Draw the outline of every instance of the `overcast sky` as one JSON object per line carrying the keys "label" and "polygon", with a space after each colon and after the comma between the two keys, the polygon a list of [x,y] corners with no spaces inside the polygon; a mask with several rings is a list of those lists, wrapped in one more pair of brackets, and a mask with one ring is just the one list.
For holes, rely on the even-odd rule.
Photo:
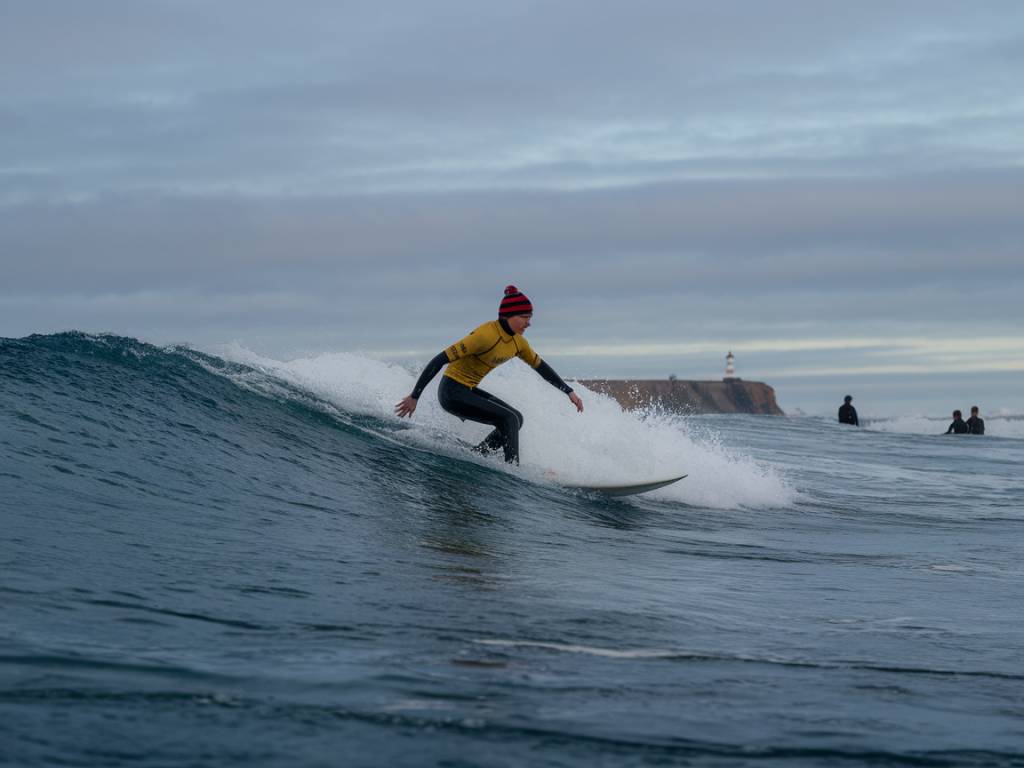
{"label": "overcast sky", "polygon": [[920,376],[971,393],[1004,381],[991,398],[1009,408],[1024,386],[1024,3],[779,1],[382,2],[221,0],[3,0],[0,26],[0,337],[76,329],[203,346],[233,341],[282,357],[321,351],[357,350],[418,364],[495,312],[504,285],[515,282],[536,304],[532,343],[564,375],[719,377],[731,347],[741,376],[776,383],[784,408],[831,401],[861,382],[865,391]]}

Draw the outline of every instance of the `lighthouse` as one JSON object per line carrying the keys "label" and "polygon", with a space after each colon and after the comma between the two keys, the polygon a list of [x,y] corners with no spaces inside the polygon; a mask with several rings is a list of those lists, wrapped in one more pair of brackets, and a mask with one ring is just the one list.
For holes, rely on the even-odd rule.
{"label": "lighthouse", "polygon": [[725,375],[722,381],[732,381],[736,380],[734,365],[734,356],[730,349],[726,356],[726,364]]}

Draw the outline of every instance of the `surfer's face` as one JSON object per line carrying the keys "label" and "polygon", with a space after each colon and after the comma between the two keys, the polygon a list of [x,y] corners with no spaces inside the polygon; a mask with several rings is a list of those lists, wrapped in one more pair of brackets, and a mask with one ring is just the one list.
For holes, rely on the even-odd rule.
{"label": "surfer's face", "polygon": [[521,334],[530,326],[532,318],[532,314],[526,314],[524,315],[515,315],[508,318],[507,321],[514,333]]}

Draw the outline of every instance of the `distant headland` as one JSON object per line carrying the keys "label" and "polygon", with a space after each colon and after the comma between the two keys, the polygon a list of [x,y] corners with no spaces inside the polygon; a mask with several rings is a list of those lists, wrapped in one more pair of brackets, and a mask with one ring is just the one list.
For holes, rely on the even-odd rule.
{"label": "distant headland", "polygon": [[734,357],[730,351],[727,356],[726,375],[720,380],[682,380],[674,378],[651,380],[582,379],[579,383],[594,391],[608,395],[614,399],[627,411],[657,405],[674,412],[706,414],[725,414],[734,413],[768,415],[785,415],[777,403],[774,388],[763,382],[746,381],[735,376]]}

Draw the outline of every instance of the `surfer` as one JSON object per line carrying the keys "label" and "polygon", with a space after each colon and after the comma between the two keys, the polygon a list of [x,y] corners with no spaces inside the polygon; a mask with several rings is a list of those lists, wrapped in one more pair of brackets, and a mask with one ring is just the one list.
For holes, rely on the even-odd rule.
{"label": "surfer", "polygon": [[844,397],[844,404],[838,408],[838,423],[859,426],[857,411],[851,404],[852,398],[851,394]]}
{"label": "surfer", "polygon": [[434,357],[420,375],[411,394],[401,400],[395,407],[397,417],[411,417],[426,386],[443,367],[447,366],[438,389],[438,399],[443,409],[462,419],[491,425],[495,428],[476,448],[485,455],[502,448],[505,462],[519,463],[519,432],[524,422],[521,412],[477,386],[492,369],[517,356],[537,371],[544,379],[567,395],[580,413],[584,410],[582,400],[531,347],[522,334],[531,324],[533,309],[531,301],[513,285],[508,285],[499,306],[498,319],[484,323]]}
{"label": "surfer", "polygon": [[952,415],[953,421],[945,434],[955,433],[956,434],[970,434],[970,428],[967,423],[962,418],[962,412],[959,410],[954,410]]}
{"label": "surfer", "polygon": [[980,418],[978,406],[972,406],[971,411],[971,416],[966,422],[969,428],[969,434],[978,435],[985,435],[985,425],[984,420]]}

